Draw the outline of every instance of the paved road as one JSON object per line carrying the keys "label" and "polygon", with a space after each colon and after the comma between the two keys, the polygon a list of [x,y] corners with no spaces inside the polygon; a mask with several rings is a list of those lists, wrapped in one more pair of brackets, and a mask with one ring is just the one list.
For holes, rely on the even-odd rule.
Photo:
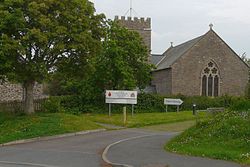
{"label": "paved road", "polygon": [[[168,164],[172,167],[183,167],[192,165],[192,167],[199,165],[199,167],[207,167],[199,164],[203,163],[215,167],[222,165],[229,167],[238,167],[238,165],[229,163],[222,161],[218,161],[196,158],[189,158],[165,153],[162,148],[166,140],[173,136],[173,134],[158,133],[135,129],[125,129],[123,130],[102,132],[79,136],[69,137],[45,141],[2,147],[0,149],[0,167],[101,167],[109,167],[101,160],[101,155],[105,147],[110,144],[123,139],[146,135],[152,135],[154,136],[130,140],[121,143],[114,146],[109,150],[107,155],[110,160],[115,162],[132,164],[136,167],[141,167],[153,164],[149,167],[156,167],[156,163],[161,166]],[[211,165],[217,163],[217,166]]]}
{"label": "paved road", "polygon": [[130,165],[134,167],[240,167],[240,165],[233,163],[224,161],[214,160],[203,158],[183,156],[165,152],[163,148],[167,140],[174,136],[170,134],[158,134],[141,138],[133,139],[125,141],[111,147],[106,157],[112,162],[120,164],[125,164]]}
{"label": "paved road", "polygon": [[101,155],[106,146],[112,143],[122,139],[141,135],[144,133],[139,131],[135,130],[124,129],[126,130],[114,131],[110,131],[90,134],[86,135],[70,137],[45,141],[42,141],[24,144],[10,146],[4,147],[0,147],[0,167],[22,167],[26,166],[37,167],[97,167],[104,166],[101,157]]}

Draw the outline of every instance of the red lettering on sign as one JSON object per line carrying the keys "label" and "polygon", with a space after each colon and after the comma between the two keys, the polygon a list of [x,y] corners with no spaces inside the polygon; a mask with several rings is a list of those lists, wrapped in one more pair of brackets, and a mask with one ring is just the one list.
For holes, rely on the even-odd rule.
{"label": "red lettering on sign", "polygon": [[108,94],[109,97],[112,95],[110,91]]}
{"label": "red lettering on sign", "polygon": [[135,97],[135,94],[133,93],[132,92],[131,97]]}

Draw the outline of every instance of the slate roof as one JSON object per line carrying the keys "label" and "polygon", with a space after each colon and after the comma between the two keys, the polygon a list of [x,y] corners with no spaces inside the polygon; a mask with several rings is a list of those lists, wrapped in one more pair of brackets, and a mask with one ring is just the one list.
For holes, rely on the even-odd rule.
{"label": "slate roof", "polygon": [[[162,55],[152,55],[151,58],[151,63],[155,64],[156,65],[156,69],[153,71],[159,71],[165,69],[171,68],[172,65],[182,56],[196,44],[205,36],[209,33],[207,32],[207,33],[203,35],[188,41],[179,45],[174,47],[172,46],[165,51]],[[229,46],[227,44],[220,36],[211,29],[210,30],[209,32],[211,31],[219,38],[223,41],[234,54],[240,60],[249,68],[250,68],[250,66],[239,57],[237,53]]]}
{"label": "slate roof", "polygon": [[[194,46],[200,39],[204,37],[204,35],[201,36],[186,42],[174,47],[170,47],[165,53],[163,53],[161,60],[157,63],[156,64],[157,67],[155,71],[166,69],[171,67],[172,64],[178,59],[186,52]],[[156,58],[153,59],[156,60]],[[154,57],[153,55],[152,57]],[[154,63],[153,61],[152,63]]]}
{"label": "slate roof", "polygon": [[150,62],[155,65],[165,56],[158,54],[152,54],[149,59],[150,59]]}

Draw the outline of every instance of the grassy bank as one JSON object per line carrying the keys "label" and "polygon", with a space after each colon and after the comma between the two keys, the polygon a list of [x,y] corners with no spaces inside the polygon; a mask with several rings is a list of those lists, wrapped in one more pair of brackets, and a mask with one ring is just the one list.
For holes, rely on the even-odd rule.
{"label": "grassy bank", "polygon": [[[163,124],[169,123],[180,122],[190,120],[195,120],[196,118],[197,117],[193,116],[191,111],[186,111],[184,112],[172,112],[164,113],[166,112],[160,113],[140,113],[136,114],[132,117],[130,113],[127,116],[127,122],[126,127],[140,127],[152,125]],[[106,114],[92,114],[87,116],[91,121],[102,123],[111,124],[119,126],[123,126],[123,115],[121,114],[114,114],[110,117]],[[204,117],[205,117],[205,113],[199,113],[199,117],[200,119]]]}
{"label": "grassy bank", "polygon": [[[61,134],[94,129],[103,128],[95,123],[96,122],[111,124],[121,126],[123,126],[123,114],[115,114],[110,117],[106,114],[90,114],[76,115],[64,113],[39,113],[32,115],[15,115],[13,114],[0,112],[0,144],[12,141],[37,137],[50,136]],[[197,119],[192,115],[192,112],[170,112],[168,113],[145,113],[135,114],[135,116],[128,115],[126,127],[142,127],[152,125],[167,124]],[[198,116],[202,118],[206,115],[203,113]]]}
{"label": "grassy bank", "polygon": [[42,113],[29,116],[25,115],[18,116],[12,114],[0,113],[0,143],[5,143],[11,141],[30,138],[46,136],[50,136],[60,134],[80,131],[97,129],[102,128],[91,121],[87,120],[86,117],[71,115],[72,114],[56,113]]}
{"label": "grassy bank", "polygon": [[195,125],[196,123],[196,121],[194,120],[190,120],[188,121],[187,121],[171,123],[157,125],[153,125],[144,127],[141,128],[148,130],[156,131],[171,132],[181,132]]}
{"label": "grassy bank", "polygon": [[179,136],[168,143],[165,147],[167,150],[184,154],[207,157],[218,159],[228,160],[238,162],[245,164],[250,164],[250,112],[245,112],[228,112],[224,114],[217,116],[211,120],[203,122],[189,129]]}

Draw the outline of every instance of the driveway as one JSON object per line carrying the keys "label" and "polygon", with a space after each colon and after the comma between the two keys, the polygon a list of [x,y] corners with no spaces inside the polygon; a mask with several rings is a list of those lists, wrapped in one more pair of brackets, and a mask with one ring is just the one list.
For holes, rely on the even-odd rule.
{"label": "driveway", "polygon": [[83,135],[50,140],[46,141],[42,141],[3,147],[0,147],[0,167],[101,167],[107,167],[108,165],[104,163],[101,157],[105,147],[113,143],[121,140],[128,139],[113,146],[107,151],[107,157],[111,162],[128,164],[137,167],[162,167],[168,165],[171,167],[197,167],[204,167],[208,166],[219,167],[239,167],[239,165],[223,161],[219,161],[200,158],[194,158],[167,153],[163,149],[165,142],[175,135],[170,133],[153,132],[137,129],[122,129],[124,130],[108,131]]}

